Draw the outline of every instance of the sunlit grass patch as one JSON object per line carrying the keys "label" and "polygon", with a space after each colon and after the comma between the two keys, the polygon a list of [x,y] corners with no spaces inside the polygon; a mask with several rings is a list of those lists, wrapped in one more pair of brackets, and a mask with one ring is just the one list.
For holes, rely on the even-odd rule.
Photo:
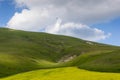
{"label": "sunlit grass patch", "polygon": [[120,73],[110,73],[98,72],[90,71],[79,69],[75,67],[67,67],[69,68],[64,68],[48,69],[38,70],[24,73],[12,76],[7,78],[1,79],[0,80],[120,80]]}

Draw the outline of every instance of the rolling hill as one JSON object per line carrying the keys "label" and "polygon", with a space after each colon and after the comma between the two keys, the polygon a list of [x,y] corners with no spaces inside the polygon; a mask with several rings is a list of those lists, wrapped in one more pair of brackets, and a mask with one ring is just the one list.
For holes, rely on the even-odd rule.
{"label": "rolling hill", "polygon": [[[1,78],[20,73],[30,71],[41,69],[41,70],[46,69],[52,68],[71,67],[76,67],[79,69],[83,69],[95,71],[106,72],[120,72],[120,47],[116,46],[109,45],[93,42],[80,39],[67,36],[59,35],[55,35],[46,33],[34,32],[30,32],[5,28],[0,28],[0,76]],[[14,80],[16,79],[11,79]]]}

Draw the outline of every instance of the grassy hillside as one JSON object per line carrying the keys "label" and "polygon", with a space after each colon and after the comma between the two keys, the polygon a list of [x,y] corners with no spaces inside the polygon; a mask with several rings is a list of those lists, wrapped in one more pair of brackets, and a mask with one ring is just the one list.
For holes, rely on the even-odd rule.
{"label": "grassy hillside", "polygon": [[106,73],[96,72],[90,71],[79,69],[75,67],[70,67],[66,68],[60,68],[54,69],[38,70],[29,72],[16,75],[6,78],[0,79],[1,80],[120,80],[120,73]]}
{"label": "grassy hillside", "polygon": [[[97,43],[83,40],[66,36],[54,35],[45,33],[31,32],[22,31],[18,30],[14,30],[5,28],[1,28],[0,31],[0,77],[10,76],[11,75],[23,72],[39,69],[50,68],[60,67],[71,66],[76,66],[80,68],[86,69],[99,71],[103,71],[120,72],[119,66],[120,68],[120,63],[119,59],[120,55],[119,47],[102,44]],[[104,65],[105,66],[100,66],[100,65]]]}
{"label": "grassy hillside", "polygon": [[117,51],[106,51],[102,52],[88,53],[81,55],[73,60],[68,62],[67,64],[70,65],[70,64],[74,66],[76,66],[81,69],[85,69],[90,70],[104,72],[120,72],[120,50],[115,50]]}

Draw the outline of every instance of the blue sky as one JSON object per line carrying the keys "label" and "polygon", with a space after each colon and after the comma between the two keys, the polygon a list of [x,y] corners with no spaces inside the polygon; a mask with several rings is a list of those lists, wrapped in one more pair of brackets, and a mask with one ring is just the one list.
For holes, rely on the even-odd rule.
{"label": "blue sky", "polygon": [[[94,0],[90,0],[94,2],[90,2],[88,1],[87,3],[82,0],[76,0],[72,2],[72,5],[73,7],[71,7],[71,2],[66,1],[62,0],[59,3],[59,0],[49,2],[49,0],[46,0],[46,2],[43,2],[39,0],[31,1],[33,0],[3,0],[1,1],[0,2],[0,26],[2,27],[6,27],[10,28],[23,30],[30,31],[39,31],[46,32],[50,33],[57,34],[67,35],[84,39],[89,40],[105,43],[109,44],[116,45],[120,46],[120,10],[118,6],[119,0],[115,0],[114,3],[110,0],[106,0],[106,2],[99,2]],[[28,9],[21,7],[22,5],[23,7],[23,2]],[[108,1],[112,3],[109,5],[107,5]],[[106,10],[104,6],[108,6]],[[88,9],[89,8],[93,9],[92,11]],[[82,6],[80,6],[80,4],[85,4]],[[54,7],[49,7],[49,5],[51,5]],[[112,7],[115,7],[115,10],[114,8],[111,10]],[[98,6],[98,8],[93,8],[97,6]],[[101,8],[97,11],[99,7]],[[78,11],[78,8],[82,8],[80,9]],[[103,12],[99,12],[99,11],[101,11]],[[107,3],[105,4],[102,3]],[[46,4],[44,5],[41,4]],[[110,33],[111,35],[108,34]],[[64,2],[64,6],[63,4]],[[69,2],[69,6],[68,4]]]}
{"label": "blue sky", "polygon": [[15,13],[15,9],[13,4],[12,4],[10,0],[4,0],[6,1],[1,1],[0,4],[0,26],[4,26],[14,14]]}
{"label": "blue sky", "polygon": [[14,4],[13,0],[4,0],[0,2],[0,26],[5,26],[6,24],[11,18],[14,14],[16,12],[20,12],[22,8],[16,8],[15,6],[15,2]]}
{"label": "blue sky", "polygon": [[101,41],[101,42],[115,45],[119,45],[120,47],[120,18],[119,17],[115,19],[108,22],[94,25],[96,27],[105,31],[106,32],[110,32],[111,34],[111,35],[108,39],[102,40]]}

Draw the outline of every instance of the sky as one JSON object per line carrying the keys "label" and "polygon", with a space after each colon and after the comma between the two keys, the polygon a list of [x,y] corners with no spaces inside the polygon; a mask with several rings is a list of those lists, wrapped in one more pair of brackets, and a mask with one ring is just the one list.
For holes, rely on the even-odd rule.
{"label": "sky", "polygon": [[99,42],[102,43],[116,45],[120,46],[120,5],[120,0],[75,0],[0,0],[0,26],[18,30],[32,31],[39,32],[45,32],[49,33],[56,34],[71,36],[82,39]]}

